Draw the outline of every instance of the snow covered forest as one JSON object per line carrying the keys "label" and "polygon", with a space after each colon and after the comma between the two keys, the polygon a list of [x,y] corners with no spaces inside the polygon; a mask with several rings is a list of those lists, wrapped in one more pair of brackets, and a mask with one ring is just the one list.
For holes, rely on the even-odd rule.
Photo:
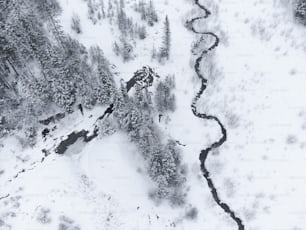
{"label": "snow covered forest", "polygon": [[306,229],[305,211],[306,145],[305,64],[306,52],[306,0],[251,0],[245,1],[211,0],[0,0],[0,230],[54,229],[58,230],[169,229],[234,229],[271,230],[276,229],[297,230]]}

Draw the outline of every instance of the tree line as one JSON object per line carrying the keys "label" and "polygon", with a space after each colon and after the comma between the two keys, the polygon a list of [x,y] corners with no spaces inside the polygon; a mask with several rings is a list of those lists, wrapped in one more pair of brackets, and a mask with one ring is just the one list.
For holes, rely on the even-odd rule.
{"label": "tree line", "polygon": [[[60,6],[56,0],[1,0],[0,5],[0,110],[0,138],[16,131],[23,130],[26,137],[26,143],[34,146],[39,124],[38,120],[60,110],[70,114],[79,105],[89,109],[98,104],[103,105],[114,104],[114,121],[116,126],[128,134],[132,142],[136,143],[147,164],[148,173],[158,187],[151,194],[154,199],[158,200],[166,198],[177,204],[183,203],[184,197],[182,186],[184,182],[184,176],[182,171],[180,151],[175,141],[171,139],[164,141],[162,133],[155,123],[153,115],[159,113],[166,113],[175,109],[175,99],[171,90],[175,87],[174,78],[169,77],[159,82],[153,96],[147,89],[137,84],[131,97],[127,93],[126,86],[122,81],[120,87],[116,86],[110,63],[98,46],[92,46],[87,50],[81,43],[64,33],[56,17],[62,12]],[[114,133],[113,124],[110,120],[103,120],[100,130],[101,135],[110,135]],[[170,43],[165,32],[165,46]],[[120,1],[121,8],[124,9],[124,1]],[[78,24],[79,19],[75,18],[73,24]],[[127,28],[123,25],[122,32]]]}
{"label": "tree line", "polygon": [[10,130],[19,129],[25,126],[34,126],[39,118],[58,108],[70,113],[77,104],[81,104],[88,108],[93,107],[96,103],[107,104],[111,101],[114,94],[115,86],[110,64],[99,47],[92,47],[88,50],[80,43],[63,32],[59,23],[56,18],[61,12],[60,6],[56,0],[9,0],[0,2],[0,25],[1,29],[0,36],[0,101],[1,121],[0,132],[2,136]]}

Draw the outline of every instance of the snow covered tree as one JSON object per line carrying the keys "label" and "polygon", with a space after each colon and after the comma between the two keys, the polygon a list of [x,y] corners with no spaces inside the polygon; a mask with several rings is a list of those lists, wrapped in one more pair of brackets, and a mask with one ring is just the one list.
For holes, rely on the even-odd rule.
{"label": "snow covered tree", "polygon": [[114,7],[112,1],[113,0],[109,0],[108,3],[107,17],[108,17],[111,24],[112,24],[113,19],[114,15]]}
{"label": "snow covered tree", "polygon": [[169,21],[168,16],[166,16],[164,24],[164,34],[162,38],[162,45],[160,49],[159,57],[160,61],[165,58],[168,60],[170,55],[171,37],[170,29],[170,25]]}
{"label": "snow covered tree", "polygon": [[134,8],[136,12],[140,13],[141,17],[141,20],[147,21],[148,25],[153,26],[157,21],[158,23],[158,17],[154,4],[152,0],[148,4],[142,0],[140,0],[135,6]]}
{"label": "snow covered tree", "polygon": [[127,106],[126,106],[129,100],[129,99],[126,88],[125,84],[121,81],[120,87],[118,91],[115,92],[114,103],[114,116],[118,118],[119,120],[123,118],[125,115],[127,111]]}
{"label": "snow covered tree", "polygon": [[295,17],[299,20],[304,24],[306,24],[306,0],[299,0],[297,6],[297,7],[295,11]]}
{"label": "snow covered tree", "polygon": [[142,111],[144,117],[145,116],[150,116],[150,113],[151,115],[154,108],[153,107],[151,97],[151,93],[149,92],[147,88],[142,88],[142,86],[137,84],[137,85],[134,86],[135,91],[133,97],[134,104]]}
{"label": "snow covered tree", "polygon": [[137,32],[140,40],[141,39],[142,40],[146,38],[147,35],[146,28],[145,26],[140,26],[139,28],[138,26],[138,31]]}
{"label": "snow covered tree", "polygon": [[156,194],[158,199],[168,198],[173,181],[175,181],[177,176],[177,167],[175,163],[175,161],[172,155],[168,152],[166,152],[162,151],[161,147],[152,150],[149,160],[149,173],[150,177],[157,183],[158,190],[157,188]]}
{"label": "snow covered tree", "polygon": [[128,42],[126,38],[122,37],[120,39],[121,44],[120,51],[120,52],[124,62],[126,62],[130,61],[133,57],[133,46]]}
{"label": "snow covered tree", "polygon": [[105,119],[100,120],[98,124],[98,134],[100,138],[101,138],[112,135],[113,134],[116,132],[116,128],[112,121],[108,118],[103,118]]}
{"label": "snow covered tree", "polygon": [[59,15],[61,12],[62,11],[58,1],[56,0],[32,0],[27,2],[27,4],[31,5],[33,2],[34,7],[36,7],[36,12],[38,12],[41,17],[42,17],[44,21],[53,19],[54,17]]}
{"label": "snow covered tree", "polygon": [[158,22],[158,15],[157,15],[155,7],[152,0],[150,0],[149,5],[147,11],[147,21],[150,26],[153,26],[154,24],[154,23]]}
{"label": "snow covered tree", "polygon": [[139,6],[138,8],[141,15],[141,19],[146,21],[147,19],[146,9],[145,4],[143,0],[142,0],[139,2]]}
{"label": "snow covered tree", "polygon": [[137,142],[139,139],[139,132],[141,128],[141,124],[143,123],[142,111],[141,110],[135,103],[131,97],[130,99],[127,93],[125,84],[121,83],[121,85],[119,91],[117,92],[114,104],[114,115],[117,119],[120,128],[126,131],[129,135],[132,140],[133,141]]}
{"label": "snow covered tree", "polygon": [[57,0],[33,0],[29,1],[22,1],[22,3],[27,2],[27,4],[31,3],[33,1],[35,2],[37,6],[36,11],[41,16],[42,20],[43,21],[47,21],[48,26],[52,32],[55,38],[59,44],[63,42],[62,41],[64,36],[63,30],[62,32],[61,26],[58,19],[56,19],[56,15],[57,17],[61,12],[62,11],[59,4]]}
{"label": "snow covered tree", "polygon": [[157,51],[154,45],[153,46],[151,56],[152,61],[153,60],[157,58]]}
{"label": "snow covered tree", "polygon": [[125,35],[127,34],[128,24],[128,20],[127,16],[125,12],[121,7],[119,10],[118,8],[117,19],[118,27],[121,33]]}
{"label": "snow covered tree", "polygon": [[113,101],[115,94],[115,84],[112,73],[110,69],[110,64],[109,62],[105,57],[102,50],[97,46],[93,46],[95,47],[91,47],[89,52],[90,54],[90,58],[92,63],[95,67],[95,69],[97,77],[97,83],[94,87],[94,96],[96,101],[101,104],[106,105],[104,104],[109,104]]}
{"label": "snow covered tree", "polygon": [[163,113],[169,111],[174,111],[175,109],[175,95],[171,92],[175,85],[174,77],[167,76],[165,80],[164,81],[160,81],[157,85],[154,100],[155,98],[155,104],[157,109],[159,113]]}
{"label": "snow covered tree", "polygon": [[119,57],[120,51],[120,49],[118,43],[115,41],[113,44],[113,50],[117,57],[118,55]]}
{"label": "snow covered tree", "polygon": [[78,15],[74,14],[72,17],[71,26],[72,30],[73,30],[78,34],[80,34],[82,32],[81,28],[80,19]]}
{"label": "snow covered tree", "polygon": [[[58,65],[59,70],[56,72],[60,72],[60,78],[64,79],[63,82],[70,81],[71,87],[74,87],[71,91],[71,95],[75,94],[75,102],[81,103],[86,105],[85,103],[89,101],[92,95],[90,90],[91,82],[90,77],[92,73],[90,67],[87,62],[87,58],[88,54],[86,48],[76,40],[71,38],[67,36],[65,39],[64,44],[66,48],[63,50],[60,49],[60,47],[57,47],[57,56],[60,54],[58,61],[54,65]],[[50,77],[54,79],[54,75]]]}
{"label": "snow covered tree", "polygon": [[50,111],[49,109],[56,105],[60,108],[66,111],[71,112],[76,104],[81,104],[85,107],[89,107],[93,105],[99,97],[95,97],[95,87],[105,88],[108,90],[103,90],[104,102],[107,98],[107,103],[112,101],[112,91],[115,87],[111,72],[105,58],[98,57],[96,63],[92,65],[88,61],[88,53],[85,47],[76,40],[65,35],[61,29],[60,25],[55,16],[59,14],[60,10],[59,3],[55,0],[35,0],[21,1],[13,0],[11,1],[0,1],[0,26],[1,30],[0,35],[0,107],[1,115],[5,118],[2,130],[24,126],[31,120],[36,121],[37,117]]}
{"label": "snow covered tree", "polygon": [[176,186],[178,185],[182,182],[179,173],[180,166],[181,164],[181,160],[180,151],[175,141],[171,139],[169,139],[163,150],[164,154],[165,162],[170,166],[167,166],[167,178],[170,186]]}
{"label": "snow covered tree", "polygon": [[94,23],[92,24],[96,24],[97,21],[95,17],[96,7],[93,1],[92,0],[88,0],[87,4],[88,8],[88,18]]}
{"label": "snow covered tree", "polygon": [[25,141],[26,145],[28,145],[32,147],[36,144],[37,138],[37,129],[34,127],[28,127],[25,131],[25,139],[26,137]]}
{"label": "snow covered tree", "polygon": [[137,143],[141,150],[142,154],[146,160],[149,160],[154,152],[158,149],[160,149],[161,144],[160,135],[157,128],[150,117],[147,117],[141,125],[138,136]]}
{"label": "snow covered tree", "polygon": [[164,147],[160,146],[156,148],[151,149],[149,157],[149,166],[148,170],[149,174],[153,181],[155,181],[157,185],[157,189],[153,195],[154,199],[170,199],[170,201],[179,205],[185,202],[182,200],[184,199],[183,194],[181,190],[184,182],[184,178],[180,172],[180,154],[179,150],[176,146],[176,142],[170,139]]}
{"label": "snow covered tree", "polygon": [[68,79],[64,77],[56,76],[59,78],[54,78],[54,80],[51,85],[52,89],[53,97],[52,95],[53,100],[60,108],[64,108],[66,112],[73,112],[72,107],[76,100],[75,91],[75,87],[73,83]]}
{"label": "snow covered tree", "polygon": [[140,85],[136,84],[134,87],[135,89],[134,98],[133,96],[134,100],[134,101],[137,106],[138,107],[142,109],[145,107],[145,103],[146,103],[145,97],[142,91],[142,87]]}
{"label": "snow covered tree", "polygon": [[99,19],[107,17],[106,16],[105,7],[104,0],[100,0],[100,14],[101,16]]}
{"label": "snow covered tree", "polygon": [[109,75],[114,75],[111,72],[110,62],[107,60],[103,52],[100,48],[99,46],[92,46],[91,48],[90,46],[89,53],[90,59],[92,63],[92,64],[96,66],[101,65],[102,69]]}
{"label": "snow covered tree", "polygon": [[105,105],[110,103],[111,102],[112,102],[114,96],[115,86],[113,79],[110,75],[105,74],[105,70],[104,72],[100,65],[98,68],[99,80],[100,84],[99,84],[96,89],[96,93],[97,101],[102,104]]}
{"label": "snow covered tree", "polygon": [[120,7],[121,9],[125,8],[125,0],[120,0]]}
{"label": "snow covered tree", "polygon": [[128,132],[132,140],[134,140],[138,136],[141,125],[143,121],[142,113],[140,109],[140,108],[137,107],[131,99],[130,99],[128,103],[125,105],[126,111],[125,115],[121,118],[120,123],[121,127],[126,131]]}

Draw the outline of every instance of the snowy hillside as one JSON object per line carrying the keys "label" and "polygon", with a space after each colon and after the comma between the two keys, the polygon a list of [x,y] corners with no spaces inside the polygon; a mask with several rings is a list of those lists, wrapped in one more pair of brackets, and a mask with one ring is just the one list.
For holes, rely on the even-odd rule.
{"label": "snowy hillside", "polygon": [[0,25],[2,29],[0,37],[0,230],[54,229],[63,230],[119,230],[193,229],[197,230],[238,229],[266,230],[279,229],[297,230],[306,229],[305,211],[306,143],[306,92],[305,37],[306,1],[266,0],[231,1],[227,0],[117,0],[28,0],[0,1]]}

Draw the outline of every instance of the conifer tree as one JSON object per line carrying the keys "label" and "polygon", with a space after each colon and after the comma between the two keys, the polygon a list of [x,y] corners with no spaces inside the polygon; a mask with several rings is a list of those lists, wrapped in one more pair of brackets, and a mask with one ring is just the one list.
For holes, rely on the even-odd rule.
{"label": "conifer tree", "polygon": [[73,30],[78,34],[80,34],[82,32],[81,28],[80,19],[78,15],[74,14],[72,17],[71,26],[72,30]]}
{"label": "conifer tree", "polygon": [[95,47],[91,47],[89,52],[92,64],[94,65],[96,69],[97,79],[97,85],[94,87],[95,91],[95,97],[98,103],[103,104],[109,104],[113,101],[115,94],[115,83],[110,69],[110,65],[108,61],[105,57],[102,50],[97,46],[93,46]]}
{"label": "conifer tree", "polygon": [[120,7],[121,9],[125,8],[125,0],[120,0]]}
{"label": "conifer tree", "polygon": [[300,20],[303,24],[306,24],[306,0],[299,0],[298,4],[297,5],[297,9],[296,7],[295,14],[296,18]]}
{"label": "conifer tree", "polygon": [[113,45],[113,50],[117,57],[118,55],[119,57],[120,51],[120,49],[118,43],[115,41]]}
{"label": "conifer tree", "polygon": [[155,95],[155,104],[159,113],[163,113],[169,111],[174,111],[175,109],[175,96],[172,92],[172,90],[174,87],[174,77],[167,76],[165,80],[164,81],[160,81],[157,85]]}
{"label": "conifer tree", "polygon": [[151,56],[152,61],[153,60],[157,58],[157,52],[155,46],[153,45]]}
{"label": "conifer tree", "polygon": [[143,20],[147,20],[147,16],[145,4],[143,0],[141,0],[139,3],[139,10],[141,15],[141,19]]}
{"label": "conifer tree", "polygon": [[124,10],[121,8],[122,9],[118,9],[117,18],[118,27],[120,31],[123,35],[126,35],[127,34],[128,24],[128,19],[126,14]]}
{"label": "conifer tree", "polygon": [[106,16],[105,7],[104,0],[100,0],[101,14],[102,18],[105,18]]}
{"label": "conifer tree", "polygon": [[112,1],[113,0],[109,0],[108,3],[107,17],[109,18],[110,23],[112,23],[114,15],[114,7]]}
{"label": "conifer tree", "polygon": [[145,26],[142,26],[138,27],[138,33],[139,39],[143,40],[144,39],[145,39],[147,35],[146,28]]}
{"label": "conifer tree", "polygon": [[169,21],[168,16],[166,16],[164,24],[164,33],[162,39],[162,46],[159,53],[160,59],[166,58],[168,60],[170,56],[171,37],[170,29],[170,25]]}
{"label": "conifer tree", "polygon": [[147,20],[149,25],[152,26],[154,25],[154,23],[158,22],[158,18],[155,7],[152,0],[150,0],[149,5],[147,11],[147,18],[148,18]]}
{"label": "conifer tree", "polygon": [[127,62],[132,59],[133,51],[133,46],[129,43],[125,37],[121,37],[120,41],[121,41],[122,46],[120,50],[121,50],[121,55],[123,59],[124,62]]}

